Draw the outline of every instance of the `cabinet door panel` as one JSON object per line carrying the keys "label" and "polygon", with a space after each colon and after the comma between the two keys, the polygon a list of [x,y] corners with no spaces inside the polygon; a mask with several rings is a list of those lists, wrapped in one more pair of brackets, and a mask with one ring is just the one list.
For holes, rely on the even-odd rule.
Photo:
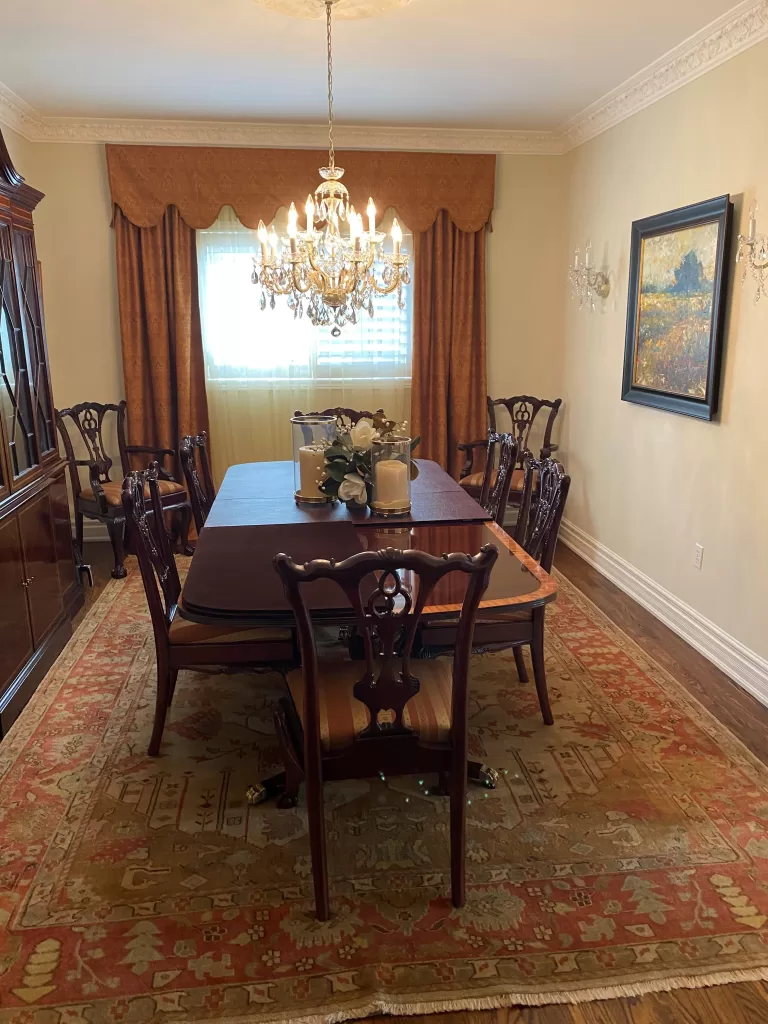
{"label": "cabinet door panel", "polygon": [[40,282],[32,229],[15,225],[13,233],[14,253],[18,291],[18,298],[24,336],[34,422],[40,455],[44,457],[56,450],[56,435],[53,417],[53,406],[50,388],[47,352],[45,340]]}
{"label": "cabinet door panel", "polygon": [[59,579],[53,521],[50,499],[47,491],[23,507],[18,515],[27,577],[27,587],[34,641],[37,646],[63,608],[62,596]]}
{"label": "cabinet door panel", "polygon": [[36,439],[27,355],[18,303],[12,246],[12,233],[10,224],[0,220],[0,415],[3,421],[5,443],[7,447],[11,483],[21,477],[27,478],[40,461]]}
{"label": "cabinet door panel", "polygon": [[32,652],[33,644],[28,612],[26,589],[24,585],[25,576],[18,520],[15,516],[9,516],[0,526],[0,697]]}
{"label": "cabinet door panel", "polygon": [[67,488],[64,476],[60,475],[53,480],[50,491],[50,496],[56,548],[57,567],[61,593],[65,594],[73,584],[79,583],[73,555],[71,522]]}

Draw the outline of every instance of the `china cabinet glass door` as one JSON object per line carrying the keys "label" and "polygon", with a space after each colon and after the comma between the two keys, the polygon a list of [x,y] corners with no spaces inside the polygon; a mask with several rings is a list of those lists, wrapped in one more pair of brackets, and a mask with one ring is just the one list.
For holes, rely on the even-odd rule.
{"label": "china cabinet glass door", "polygon": [[0,414],[3,424],[4,441],[7,446],[11,482],[27,474],[40,463],[35,431],[26,348],[24,342],[14,274],[10,224],[0,222]]}

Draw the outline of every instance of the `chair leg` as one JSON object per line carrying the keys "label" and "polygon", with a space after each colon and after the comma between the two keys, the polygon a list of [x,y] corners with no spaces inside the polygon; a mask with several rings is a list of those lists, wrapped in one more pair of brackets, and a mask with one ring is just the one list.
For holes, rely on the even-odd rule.
{"label": "chair leg", "polygon": [[281,809],[293,808],[297,805],[300,785],[304,778],[304,774],[295,750],[287,720],[287,715],[291,706],[286,698],[281,698],[274,709],[273,717],[284,766],[285,784],[282,792],[277,800],[277,806]]}
{"label": "chair leg", "polygon": [[315,897],[316,917],[321,921],[327,921],[331,918],[329,895],[326,849],[325,826],[323,808],[323,788],[322,779],[319,772],[307,771],[305,783],[313,880]]}
{"label": "chair leg", "polygon": [[168,706],[171,706],[175,691],[179,669],[174,669],[169,671],[170,686],[169,691]]}
{"label": "chair leg", "polygon": [[185,505],[180,508],[180,534],[181,546],[183,554],[189,556],[193,555],[194,550],[189,543],[189,535],[192,518],[192,511],[190,505]]}
{"label": "chair leg", "polygon": [[84,546],[84,518],[82,512],[76,510],[75,515],[75,539],[79,554],[82,558]]}
{"label": "chair leg", "polygon": [[549,699],[546,677],[544,651],[544,609],[534,609],[533,614],[533,636],[531,644],[531,650],[535,682],[544,723],[551,726],[554,722]]}
{"label": "chair leg", "polygon": [[521,646],[517,646],[513,648],[514,658],[519,681],[522,683],[529,683],[529,678],[524,658],[523,651]]}
{"label": "chair leg", "polygon": [[466,762],[464,758],[455,758],[456,762],[451,772],[450,789],[450,844],[451,866],[451,889],[453,906],[459,908],[465,905],[466,819],[467,793],[467,777]]}
{"label": "chair leg", "polygon": [[172,690],[177,672],[158,662],[157,669],[157,680],[156,703],[153,728],[148,750],[149,756],[157,756],[160,748],[167,712],[171,702]]}
{"label": "chair leg", "polygon": [[107,525],[113,552],[114,564],[111,574],[114,579],[121,579],[127,577],[127,571],[124,565],[124,542],[125,524],[123,520],[110,520]]}

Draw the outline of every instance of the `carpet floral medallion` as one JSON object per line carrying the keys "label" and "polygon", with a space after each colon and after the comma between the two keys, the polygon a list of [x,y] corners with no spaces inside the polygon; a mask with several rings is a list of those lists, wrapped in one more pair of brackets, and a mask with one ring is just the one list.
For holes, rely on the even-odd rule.
{"label": "carpet floral medallion", "polygon": [[415,777],[327,785],[326,789],[333,919],[321,925],[314,918],[305,811],[246,805],[245,788],[277,765],[270,706],[282,688],[276,672],[182,672],[159,758],[146,757],[155,684],[153,644],[140,577],[110,583],[0,750],[0,1023],[7,1024],[160,1024],[225,1021],[235,1024],[340,1021],[378,1012],[407,1013],[586,1000],[656,990],[768,977],[768,770],[565,580],[548,616],[547,661],[556,725],[543,726],[533,686],[518,683],[511,654],[478,655],[471,670],[472,755],[504,771],[496,791],[472,791],[468,830],[468,900],[462,911],[450,906],[447,799],[428,795]]}

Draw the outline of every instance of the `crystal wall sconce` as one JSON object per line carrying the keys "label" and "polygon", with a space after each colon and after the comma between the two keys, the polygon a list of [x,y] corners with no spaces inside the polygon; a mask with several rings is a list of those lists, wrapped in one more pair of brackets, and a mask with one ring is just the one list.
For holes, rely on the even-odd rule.
{"label": "crystal wall sconce", "polygon": [[580,250],[577,246],[575,251],[573,265],[569,267],[569,276],[573,298],[578,298],[580,310],[587,306],[594,312],[597,297],[603,301],[609,296],[611,287],[609,277],[605,272],[591,269],[591,243],[587,242],[584,251],[584,260],[582,265]]}
{"label": "crystal wall sconce", "polygon": [[768,273],[768,235],[763,234],[758,237],[756,215],[759,208],[757,201],[753,201],[750,209],[749,232],[747,236],[740,234],[738,240],[737,263],[744,263],[744,267],[742,281],[746,281],[748,269],[751,269],[756,285],[755,304],[763,295],[768,297],[768,291],[766,277]]}

